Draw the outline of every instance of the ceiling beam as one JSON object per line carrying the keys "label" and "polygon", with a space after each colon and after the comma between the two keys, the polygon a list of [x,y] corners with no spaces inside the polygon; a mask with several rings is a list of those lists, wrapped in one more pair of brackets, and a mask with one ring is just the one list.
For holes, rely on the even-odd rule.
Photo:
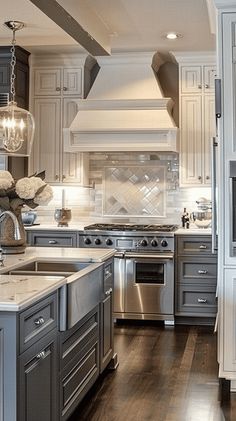
{"label": "ceiling beam", "polygon": [[55,0],[29,0],[36,6],[75,40],[93,56],[101,56],[108,55],[111,53],[107,47],[106,48],[91,35],[74,17]]}

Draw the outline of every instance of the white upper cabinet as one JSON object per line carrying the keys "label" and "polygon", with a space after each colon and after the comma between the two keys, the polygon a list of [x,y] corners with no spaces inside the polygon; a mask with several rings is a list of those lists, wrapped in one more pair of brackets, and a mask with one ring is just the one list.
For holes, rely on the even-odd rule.
{"label": "white upper cabinet", "polygon": [[184,187],[211,186],[211,149],[212,137],[215,136],[215,113],[214,82],[216,75],[216,66],[214,63],[214,57],[212,53],[202,55],[191,53],[183,55],[175,54],[176,59],[179,63],[179,87],[180,97],[179,101],[180,113],[180,186]]}
{"label": "white upper cabinet", "polygon": [[63,68],[60,67],[56,68],[49,67],[47,68],[35,68],[33,72],[34,82],[34,93],[36,96],[47,95],[55,95],[60,96],[61,94],[66,95],[77,95],[82,97],[83,93],[83,69],[79,67],[75,67]]}
{"label": "white upper cabinet", "polygon": [[207,93],[214,92],[214,83],[216,71],[215,65],[201,65],[197,66],[193,65],[184,65],[180,67],[181,71],[181,92],[185,94],[188,93],[196,93],[198,94],[202,92]]}
{"label": "white upper cabinet", "polygon": [[32,65],[32,85],[33,87],[31,99],[32,108],[35,118],[35,124],[36,128],[32,154],[30,161],[30,173],[39,172],[45,170],[46,176],[46,181],[52,184],[60,184],[64,183],[80,185],[88,185],[88,154],[78,153],[69,153],[64,151],[63,129],[68,128],[76,115],[78,111],[78,100],[83,98],[83,93],[84,67],[85,57],[81,60],[77,59],[78,65],[71,65],[72,60],[68,60],[67,64],[62,60],[57,59],[56,65],[51,64],[49,59],[40,61],[36,59],[37,65]]}

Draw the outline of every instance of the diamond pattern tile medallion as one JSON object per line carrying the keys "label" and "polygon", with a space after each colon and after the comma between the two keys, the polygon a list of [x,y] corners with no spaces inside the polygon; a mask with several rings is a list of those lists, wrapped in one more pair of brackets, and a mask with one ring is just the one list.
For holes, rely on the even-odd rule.
{"label": "diamond pattern tile medallion", "polygon": [[136,216],[143,217],[147,216],[162,217],[166,217],[166,190],[165,186],[166,174],[166,166],[141,165],[137,166],[120,166],[104,167],[103,190],[103,216]]}

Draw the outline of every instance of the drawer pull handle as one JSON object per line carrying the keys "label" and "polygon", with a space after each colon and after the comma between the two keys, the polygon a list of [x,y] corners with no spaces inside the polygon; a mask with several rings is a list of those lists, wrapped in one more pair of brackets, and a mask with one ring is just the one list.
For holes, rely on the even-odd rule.
{"label": "drawer pull handle", "polygon": [[207,303],[207,299],[202,298],[198,298],[197,302],[198,300],[198,303],[204,304]]}
{"label": "drawer pull handle", "polygon": [[45,351],[41,351],[40,353],[36,355],[36,357],[38,360],[46,358],[45,357],[45,353],[46,355]]}
{"label": "drawer pull handle", "polygon": [[105,271],[105,276],[106,278],[111,276],[112,274],[112,272],[108,269],[106,270]]}
{"label": "drawer pull handle", "polygon": [[203,275],[204,273],[204,275],[208,273],[208,271],[206,270],[198,270],[198,274]]}
{"label": "drawer pull handle", "polygon": [[42,317],[40,317],[34,321],[35,325],[38,327],[42,326],[45,322],[44,318]]}
{"label": "drawer pull handle", "polygon": [[105,295],[108,296],[112,293],[112,288],[111,288],[105,292]]}
{"label": "drawer pull handle", "polygon": [[199,249],[207,249],[207,246],[205,245],[201,245],[200,244]]}
{"label": "drawer pull handle", "polygon": [[57,244],[57,241],[55,240],[49,240],[48,243],[51,244]]}

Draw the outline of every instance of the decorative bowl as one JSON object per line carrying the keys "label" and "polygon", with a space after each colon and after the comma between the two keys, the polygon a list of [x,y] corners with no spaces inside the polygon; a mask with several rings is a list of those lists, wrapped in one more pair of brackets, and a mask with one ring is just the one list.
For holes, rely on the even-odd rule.
{"label": "decorative bowl", "polygon": [[54,217],[55,221],[58,223],[58,227],[68,226],[68,222],[70,221],[72,216],[71,213],[71,209],[62,208],[58,209],[60,208],[56,209],[55,208]]}
{"label": "decorative bowl", "polygon": [[26,212],[22,212],[22,220],[24,225],[33,225],[37,217],[37,212],[35,211],[30,211]]}
{"label": "decorative bowl", "polygon": [[207,228],[211,225],[212,217],[212,212],[209,210],[203,211],[197,210],[199,211],[193,211],[191,215],[192,219],[197,227],[200,228]]}

